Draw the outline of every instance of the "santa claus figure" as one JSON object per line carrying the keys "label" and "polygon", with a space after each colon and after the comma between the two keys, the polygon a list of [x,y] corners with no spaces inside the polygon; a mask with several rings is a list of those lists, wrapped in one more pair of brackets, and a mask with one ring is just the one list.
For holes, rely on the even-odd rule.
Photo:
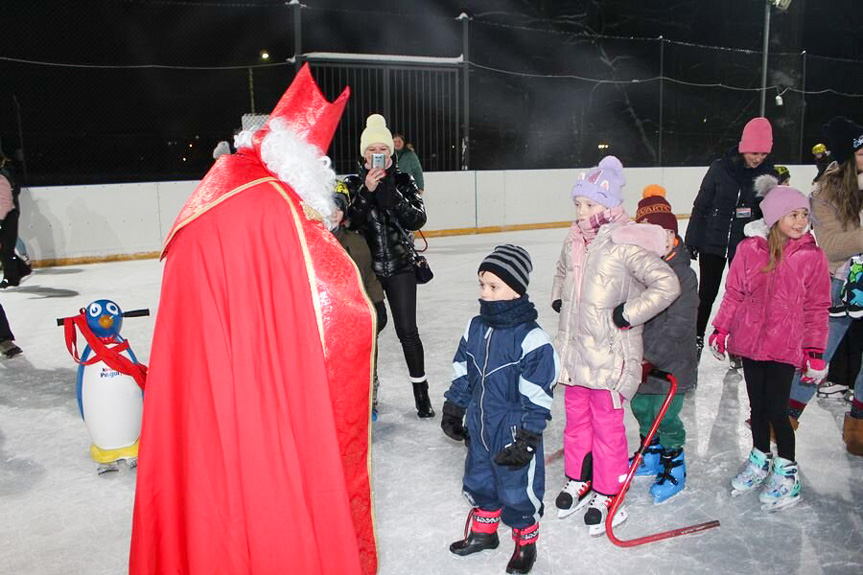
{"label": "santa claus figure", "polygon": [[332,104],[321,94],[306,65],[301,70],[261,130],[238,135],[236,153],[221,156],[186,203],[167,238],[163,254],[166,259],[145,400],[130,557],[131,574],[375,573],[376,563],[369,477],[370,381],[375,329],[372,309],[356,267],[326,227],[334,208],[331,197],[335,175],[325,154],[347,100],[348,89]]}

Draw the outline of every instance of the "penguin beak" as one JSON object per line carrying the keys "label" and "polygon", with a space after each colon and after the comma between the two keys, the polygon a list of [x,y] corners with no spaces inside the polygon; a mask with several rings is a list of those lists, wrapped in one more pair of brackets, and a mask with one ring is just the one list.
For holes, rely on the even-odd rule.
{"label": "penguin beak", "polygon": [[99,325],[104,329],[108,329],[112,327],[114,322],[113,318],[108,315],[102,315],[98,321]]}

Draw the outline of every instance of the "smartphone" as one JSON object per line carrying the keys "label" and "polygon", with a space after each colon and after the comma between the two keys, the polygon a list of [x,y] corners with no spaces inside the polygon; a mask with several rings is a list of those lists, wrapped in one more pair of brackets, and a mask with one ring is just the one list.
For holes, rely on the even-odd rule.
{"label": "smartphone", "polygon": [[385,169],[385,158],[386,160],[385,154],[381,153],[373,153],[372,156],[371,166],[373,169],[376,168]]}

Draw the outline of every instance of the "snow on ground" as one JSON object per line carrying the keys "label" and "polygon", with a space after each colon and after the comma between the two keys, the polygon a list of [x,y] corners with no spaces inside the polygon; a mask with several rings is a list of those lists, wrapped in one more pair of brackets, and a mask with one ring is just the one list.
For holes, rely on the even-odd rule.
{"label": "snow on ground", "polygon": [[[564,482],[562,459],[547,465],[546,515],[542,524],[535,574],[593,573],[771,573],[842,574],[863,572],[863,458],[848,455],[841,440],[842,418],[848,406],[839,400],[814,400],[800,422],[798,449],[804,500],[798,506],[772,515],[760,511],[755,494],[731,499],[729,481],[752,447],[745,421],[749,405],[741,376],[707,353],[701,363],[699,388],[688,396],[683,413],[687,429],[688,482],[685,491],[662,506],[653,506],[648,491],[650,479],[638,479],[626,498],[630,519],[615,531],[624,540],[718,518],[720,528],[634,548],[617,548],[606,538],[590,538],[579,514],[559,521],[553,500]],[[70,315],[94,299],[109,297],[126,309],[147,308],[157,311],[162,266],[156,259],[37,270],[27,283],[0,296],[24,355],[0,362],[0,573],[100,575],[126,573],[135,471],[97,476],[88,454],[88,437],[75,400],[76,369],[54,319]],[[529,292],[539,309],[541,326],[553,334],[558,321],[548,302],[555,264],[566,230],[558,229],[431,239],[427,255],[437,277],[420,289],[419,324],[426,352],[426,366],[438,415],[433,421],[416,419],[406,366],[391,324],[380,337],[380,417],[373,430],[373,484],[381,574],[457,574],[503,573],[513,546],[507,529],[501,529],[501,547],[463,559],[449,554],[447,544],[461,537],[468,506],[460,493],[465,447],[446,438],[439,429],[441,397],[448,385],[451,359],[466,321],[478,311],[475,270],[482,258],[498,243],[513,242],[528,248],[535,265]],[[123,332],[142,361],[148,362],[154,316],[126,319]],[[563,399],[559,392],[545,438],[547,455],[561,448],[564,422]],[[631,451],[638,443],[636,420],[626,415]]]}

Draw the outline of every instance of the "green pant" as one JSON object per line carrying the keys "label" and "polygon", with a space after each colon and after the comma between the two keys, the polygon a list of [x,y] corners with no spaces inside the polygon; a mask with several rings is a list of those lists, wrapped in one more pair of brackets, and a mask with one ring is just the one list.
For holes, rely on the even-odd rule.
{"label": "green pant", "polygon": [[[658,428],[659,441],[664,448],[673,449],[684,446],[685,441],[685,431],[683,423],[679,416],[683,403],[684,396],[678,393],[673,398]],[[665,395],[636,394],[631,401],[632,411],[639,424],[641,437],[646,437],[665,399]]]}

